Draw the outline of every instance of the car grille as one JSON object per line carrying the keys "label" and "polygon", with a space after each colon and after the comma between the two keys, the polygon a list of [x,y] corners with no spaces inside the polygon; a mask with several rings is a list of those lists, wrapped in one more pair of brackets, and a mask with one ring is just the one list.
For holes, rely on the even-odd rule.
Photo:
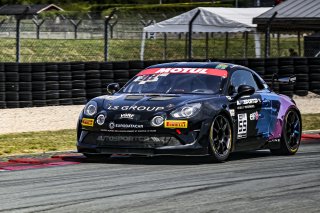
{"label": "car grille", "polygon": [[86,144],[95,145],[99,147],[119,146],[124,147],[149,148],[154,148],[164,146],[174,146],[181,145],[181,142],[176,138],[171,135],[153,135],[155,136],[140,135],[112,134],[94,133],[90,133],[84,138],[83,143]]}

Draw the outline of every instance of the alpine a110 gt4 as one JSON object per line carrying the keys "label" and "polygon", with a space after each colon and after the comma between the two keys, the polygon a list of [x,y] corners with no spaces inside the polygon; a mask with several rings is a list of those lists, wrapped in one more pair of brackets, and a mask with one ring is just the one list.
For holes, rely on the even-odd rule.
{"label": "alpine a110 gt4", "polygon": [[[119,84],[115,83],[109,84],[107,88],[110,94],[94,98],[87,103],[79,117],[77,128],[77,149],[87,157],[106,156],[113,154],[164,155],[206,155],[211,156],[212,160],[219,162],[227,159],[231,152],[249,150],[270,149],[273,154],[291,155],[296,153],[300,144],[302,127],[300,113],[294,101],[287,96],[275,93],[256,72],[248,68],[238,65],[215,62],[175,62],[151,66],[141,71],[120,89]],[[290,82],[293,78],[289,78],[279,80]]]}

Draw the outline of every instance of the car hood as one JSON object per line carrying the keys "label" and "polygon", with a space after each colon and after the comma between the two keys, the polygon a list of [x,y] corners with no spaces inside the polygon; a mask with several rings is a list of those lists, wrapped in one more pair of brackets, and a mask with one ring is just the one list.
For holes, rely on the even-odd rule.
{"label": "car hood", "polygon": [[151,112],[155,113],[156,112],[167,111],[183,105],[190,102],[202,102],[208,99],[215,97],[215,95],[204,95],[184,94],[182,95],[166,94],[116,94],[111,96],[105,95],[107,96],[100,96],[99,98],[103,103],[103,109],[108,111],[137,112]]}

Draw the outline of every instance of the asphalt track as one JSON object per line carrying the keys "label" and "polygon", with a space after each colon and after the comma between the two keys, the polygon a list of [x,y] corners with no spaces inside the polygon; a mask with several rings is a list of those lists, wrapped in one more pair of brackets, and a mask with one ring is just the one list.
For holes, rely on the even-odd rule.
{"label": "asphalt track", "polygon": [[305,212],[320,212],[320,140],[306,140],[301,146],[299,152],[294,156],[273,156],[267,151],[259,151],[233,154],[228,162],[216,164],[208,162],[205,157],[114,157],[105,162],[92,162],[82,159],[80,164],[19,171],[10,171],[0,172],[0,212],[157,212]]}

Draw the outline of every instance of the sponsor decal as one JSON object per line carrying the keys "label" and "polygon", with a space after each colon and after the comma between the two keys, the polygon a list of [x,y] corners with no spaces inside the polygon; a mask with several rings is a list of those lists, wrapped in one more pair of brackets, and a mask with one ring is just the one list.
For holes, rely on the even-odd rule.
{"label": "sponsor decal", "polygon": [[243,113],[245,114],[238,114],[238,139],[245,138],[247,137],[247,114]]}
{"label": "sponsor decal", "polygon": [[81,125],[84,126],[89,126],[93,127],[94,123],[94,119],[84,118],[83,118],[81,122]]}
{"label": "sponsor decal", "polygon": [[131,145],[131,142],[137,142],[141,144],[145,144],[146,146],[151,145],[154,143],[164,142],[166,140],[165,137],[159,137],[141,136],[116,136],[104,135],[100,135],[96,139],[100,146],[102,145],[106,145],[113,144],[118,145],[118,142],[130,142]]}
{"label": "sponsor decal", "polygon": [[274,139],[270,139],[266,142],[271,143],[276,143],[280,142],[280,139],[278,138]]}
{"label": "sponsor decal", "polygon": [[218,64],[216,67],[216,69],[220,69],[224,70],[228,68],[228,64]]}
{"label": "sponsor decal", "polygon": [[261,103],[261,100],[257,98],[252,98],[250,99],[238,100],[237,103],[238,106],[245,105],[260,103]]}
{"label": "sponsor decal", "polygon": [[154,133],[158,131],[156,130],[139,130],[141,129],[135,130],[125,130],[119,129],[121,130],[117,130],[111,129],[113,130],[109,129],[101,129],[102,132],[114,132],[129,133]]}
{"label": "sponsor decal", "polygon": [[165,128],[187,128],[188,126],[188,121],[186,120],[165,120],[164,125]]}
{"label": "sponsor decal", "polygon": [[234,109],[230,109],[229,112],[232,117],[235,116],[235,110]]}
{"label": "sponsor decal", "polygon": [[202,74],[218,76],[226,78],[228,74],[229,73],[225,70],[209,68],[150,68],[152,69],[148,69],[144,70],[137,74],[137,76],[147,75],[158,74],[160,75],[173,73],[182,74]]}
{"label": "sponsor decal", "polygon": [[123,113],[125,114],[120,114],[120,118],[118,119],[127,119],[131,120],[135,118],[133,117],[136,115],[128,113]]}
{"label": "sponsor decal", "polygon": [[257,111],[253,113],[251,113],[249,117],[250,117],[250,120],[258,120],[259,118],[259,114]]}
{"label": "sponsor decal", "polygon": [[107,109],[113,111],[117,110],[126,111],[146,111],[150,112],[155,111],[159,111],[164,110],[164,107],[148,106],[149,107],[145,106],[135,106],[137,105],[131,106],[113,106],[109,105],[111,106],[107,106]]}
{"label": "sponsor decal", "polygon": [[145,127],[143,125],[135,124],[118,124],[112,121],[109,124],[109,129],[113,130],[113,129],[117,128],[126,129],[141,129]]}
{"label": "sponsor decal", "polygon": [[226,96],[226,97],[230,102],[232,99],[232,97],[230,96]]}
{"label": "sponsor decal", "polygon": [[109,129],[114,129],[115,127],[115,123],[114,122],[110,122],[109,125]]}
{"label": "sponsor decal", "polygon": [[255,108],[255,105],[246,105],[242,106],[238,106],[237,109],[251,109]]}

